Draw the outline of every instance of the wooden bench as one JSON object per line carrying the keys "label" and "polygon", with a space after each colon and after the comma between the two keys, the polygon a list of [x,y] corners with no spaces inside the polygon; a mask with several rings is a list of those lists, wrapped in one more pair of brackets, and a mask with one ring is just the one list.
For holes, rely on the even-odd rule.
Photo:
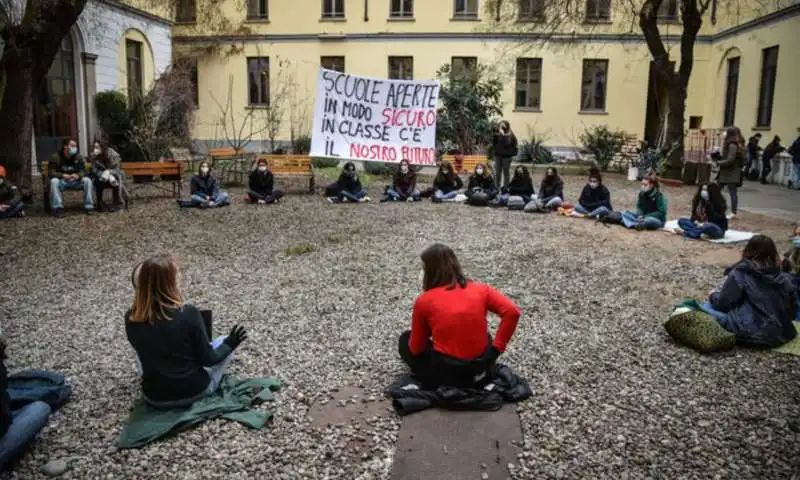
{"label": "wooden bench", "polygon": [[478,164],[483,164],[487,166],[490,172],[492,169],[491,164],[485,155],[444,155],[441,161],[447,161],[451,163],[455,169],[457,174],[465,174],[469,175],[473,173]]}
{"label": "wooden bench", "polygon": [[[125,175],[126,189],[131,194],[133,190],[129,184],[134,176],[139,177],[158,177],[162,181],[172,183],[172,195],[176,198],[181,197],[183,178],[183,173],[186,165],[182,162],[121,162],[121,168]],[[43,186],[43,198],[45,207],[45,211],[49,212],[51,207],[50,202],[50,179],[48,175],[49,162],[43,162],[41,170]],[[89,175],[91,171],[87,169],[84,175]],[[130,204],[130,197],[125,201]],[[157,188],[165,189],[156,184]],[[153,183],[153,181],[148,181],[144,183]]]}
{"label": "wooden bench", "polygon": [[250,163],[247,158],[247,154],[244,149],[235,149],[231,147],[222,147],[220,148],[213,148],[208,150],[208,155],[212,167],[217,171],[217,175],[221,182],[225,182],[232,181],[231,176],[240,182],[248,175]]}
{"label": "wooden bench", "polygon": [[270,170],[275,177],[294,178],[309,178],[309,192],[314,194],[315,182],[311,157],[307,155],[283,155],[269,154],[257,157],[257,161],[262,159],[266,159]]}

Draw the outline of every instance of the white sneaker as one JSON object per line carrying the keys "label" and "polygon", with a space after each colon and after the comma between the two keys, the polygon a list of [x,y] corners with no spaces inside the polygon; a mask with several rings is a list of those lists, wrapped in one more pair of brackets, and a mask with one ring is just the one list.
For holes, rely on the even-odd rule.
{"label": "white sneaker", "polygon": [[335,199],[332,197],[327,197],[327,201],[332,204],[336,203],[335,202]]}
{"label": "white sneaker", "polygon": [[737,217],[736,216],[736,215],[732,213],[730,213],[726,215],[726,219],[731,220]]}
{"label": "white sneaker", "polygon": [[370,198],[367,196],[368,197],[364,197],[360,199],[359,198],[359,203],[361,203],[370,202]]}
{"label": "white sneaker", "polygon": [[414,198],[410,197],[406,200],[408,204],[409,203],[413,203],[414,202]]}
{"label": "white sneaker", "polygon": [[261,205],[267,204],[266,203],[266,201],[264,200],[258,200],[258,202],[257,203]]}

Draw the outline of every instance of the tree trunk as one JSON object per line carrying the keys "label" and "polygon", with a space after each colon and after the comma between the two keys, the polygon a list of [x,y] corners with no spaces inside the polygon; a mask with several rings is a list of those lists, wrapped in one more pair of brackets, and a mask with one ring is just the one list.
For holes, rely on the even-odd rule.
{"label": "tree trunk", "polygon": [[665,161],[663,176],[667,178],[678,179],[682,177],[684,141],[684,118],[686,106],[687,92],[687,85],[678,78],[670,85],[668,93],[668,99],[669,111],[667,119],[666,144],[664,147],[670,153],[668,157]]}
{"label": "tree trunk", "polygon": [[0,109],[0,149],[5,157],[9,180],[17,186],[23,195],[30,195],[32,186],[31,169],[33,129],[33,83],[34,67],[33,62],[29,61],[29,53],[23,50],[14,50],[7,52],[4,60],[6,83],[5,92]]}

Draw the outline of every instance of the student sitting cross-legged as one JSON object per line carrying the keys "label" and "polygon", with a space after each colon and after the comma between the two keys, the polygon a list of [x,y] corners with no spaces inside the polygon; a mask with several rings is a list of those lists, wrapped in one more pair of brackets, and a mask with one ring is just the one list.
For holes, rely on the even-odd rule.
{"label": "student sitting cross-legged", "polygon": [[622,214],[622,221],[624,226],[630,229],[645,230],[657,230],[663,228],[666,220],[667,212],[667,201],[665,196],[660,192],[658,180],[654,177],[645,177],[642,181],[640,193],[638,195],[636,207],[636,212],[627,211]]}
{"label": "student sitting cross-legged", "polygon": [[215,392],[232,358],[232,353],[248,337],[245,328],[234,325],[229,335],[218,337],[209,343],[200,311],[192,305],[184,304],[179,284],[179,267],[175,259],[167,255],[159,255],[146,260],[134,270],[133,280],[135,289],[132,308],[125,314],[125,327],[128,340],[134,349],[141,366],[141,382],[143,399],[153,407],[167,409],[189,406],[196,401]]}
{"label": "student sitting cross-legged", "polygon": [[726,215],[727,206],[719,185],[715,183],[700,184],[692,202],[691,218],[679,218],[678,223],[681,233],[688,238],[698,239],[704,236],[713,239],[723,238],[728,226]]}
{"label": "student sitting cross-legged", "polygon": [[191,197],[188,201],[180,200],[177,202],[183,207],[189,207],[212,208],[226,206],[230,204],[229,195],[225,192],[220,190],[219,181],[213,173],[208,162],[202,161],[199,167],[199,173],[193,176],[190,183]]}
{"label": "student sitting cross-legged", "polygon": [[346,162],[336,182],[328,188],[331,193],[335,191],[336,195],[329,196],[327,200],[331,203],[348,203],[346,202],[359,203],[371,201],[367,195],[367,191],[363,188],[356,170],[355,165],[351,162]]}
{"label": "student sitting cross-legged", "polygon": [[455,201],[460,189],[463,188],[463,182],[456,173],[454,168],[449,161],[442,161],[437,174],[434,179],[433,184],[434,193],[431,200],[436,203],[440,203],[444,201]]}
{"label": "student sitting cross-legged", "polygon": [[792,323],[797,314],[797,288],[790,274],[781,271],[781,263],[776,246],[772,239],[763,235],[756,235],[748,242],[743,251],[741,260],[725,271],[726,278],[720,291],[711,291],[708,302],[700,305],[702,309],[714,317],[722,327],[736,335],[738,343],[751,346],[772,347],[784,344],[794,339],[797,334]]}
{"label": "student sitting cross-legged", "polygon": [[526,166],[518,166],[515,170],[513,177],[504,192],[498,196],[494,205],[499,206],[506,206],[510,197],[515,196],[521,197],[525,204],[529,203],[535,194],[535,190],[533,184],[529,171]]}
{"label": "student sitting cross-legged", "polygon": [[384,197],[380,200],[383,202],[392,201],[404,201],[409,202],[420,201],[421,197],[420,193],[416,187],[416,174],[411,167],[409,161],[404,159],[400,163],[398,168],[394,175],[392,186],[387,186]]}
{"label": "student sitting cross-legged", "polygon": [[24,217],[24,205],[19,190],[7,178],[6,170],[4,166],[0,165],[0,219],[6,219],[16,217]]}
{"label": "student sitting cross-legged", "polygon": [[475,169],[475,172],[469,177],[467,187],[465,194],[467,197],[467,203],[471,205],[480,206],[488,206],[490,202],[496,198],[498,193],[493,177],[488,168],[485,164],[478,164]]}
{"label": "student sitting cross-legged", "polygon": [[53,215],[61,216],[63,209],[62,190],[83,190],[84,196],[84,209],[87,214],[92,214],[94,210],[93,193],[93,182],[87,174],[85,159],[78,153],[76,141],[70,138],[65,138],[62,142],[60,150],[53,154],[48,166],[48,175],[50,179],[50,202]]}
{"label": "student sitting cross-legged", "polygon": [[588,182],[584,187],[580,195],[578,203],[575,207],[575,211],[585,215],[590,218],[600,218],[609,214],[612,210],[610,191],[602,182],[602,177],[598,169],[594,168],[589,170]]}
{"label": "student sitting cross-legged", "polygon": [[554,167],[548,167],[541,183],[538,195],[532,199],[523,209],[527,212],[548,212],[559,207],[563,204],[563,182]]}
{"label": "student sitting cross-legged", "polygon": [[[468,387],[480,381],[503,352],[514,333],[521,314],[519,309],[512,301],[490,286],[467,280],[453,251],[445,245],[435,244],[421,253],[423,265],[423,292],[414,303],[410,330],[400,335],[399,342],[400,356],[415,376],[430,386],[445,385]],[[501,319],[494,340],[488,332],[487,316],[489,312],[499,315]]]}
{"label": "student sitting cross-legged", "polygon": [[283,196],[283,191],[274,189],[274,175],[269,171],[266,159],[259,159],[255,167],[249,175],[247,198],[251,203],[266,204],[278,203]]}

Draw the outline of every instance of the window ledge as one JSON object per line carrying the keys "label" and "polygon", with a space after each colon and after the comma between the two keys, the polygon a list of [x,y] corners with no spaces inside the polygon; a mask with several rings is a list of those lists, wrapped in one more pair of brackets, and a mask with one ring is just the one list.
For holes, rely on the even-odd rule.
{"label": "window ledge", "polygon": [[319,19],[319,22],[326,22],[339,23],[346,22],[346,17],[324,17],[324,16]]}
{"label": "window ledge", "polygon": [[753,131],[769,131],[771,130],[771,126],[755,126],[750,129]]}
{"label": "window ledge", "polygon": [[577,113],[580,115],[606,115],[610,114],[607,111],[603,110],[581,110]]}
{"label": "window ledge", "polygon": [[266,24],[270,23],[270,19],[267,17],[251,17],[253,18],[249,18],[245,19],[244,23],[257,24]]}
{"label": "window ledge", "polygon": [[583,22],[584,24],[599,25],[612,25],[613,21],[610,19],[604,19],[586,18]]}
{"label": "window ledge", "polygon": [[479,22],[480,18],[477,16],[453,16],[450,20],[450,21],[457,22]]}
{"label": "window ledge", "polygon": [[680,23],[678,19],[679,18],[657,18],[657,22],[658,24],[679,25]]}
{"label": "window ledge", "polygon": [[244,108],[252,110],[266,110],[270,108],[270,106],[268,105],[249,104]]}
{"label": "window ledge", "polygon": [[542,113],[542,112],[541,108],[529,107],[515,107],[512,111],[512,112],[519,113]]}
{"label": "window ledge", "polygon": [[179,26],[189,26],[196,25],[197,23],[196,19],[194,20],[176,20],[174,24],[174,25]]}
{"label": "window ledge", "polygon": [[416,20],[415,17],[411,16],[389,16],[387,19],[388,22],[413,22]]}

